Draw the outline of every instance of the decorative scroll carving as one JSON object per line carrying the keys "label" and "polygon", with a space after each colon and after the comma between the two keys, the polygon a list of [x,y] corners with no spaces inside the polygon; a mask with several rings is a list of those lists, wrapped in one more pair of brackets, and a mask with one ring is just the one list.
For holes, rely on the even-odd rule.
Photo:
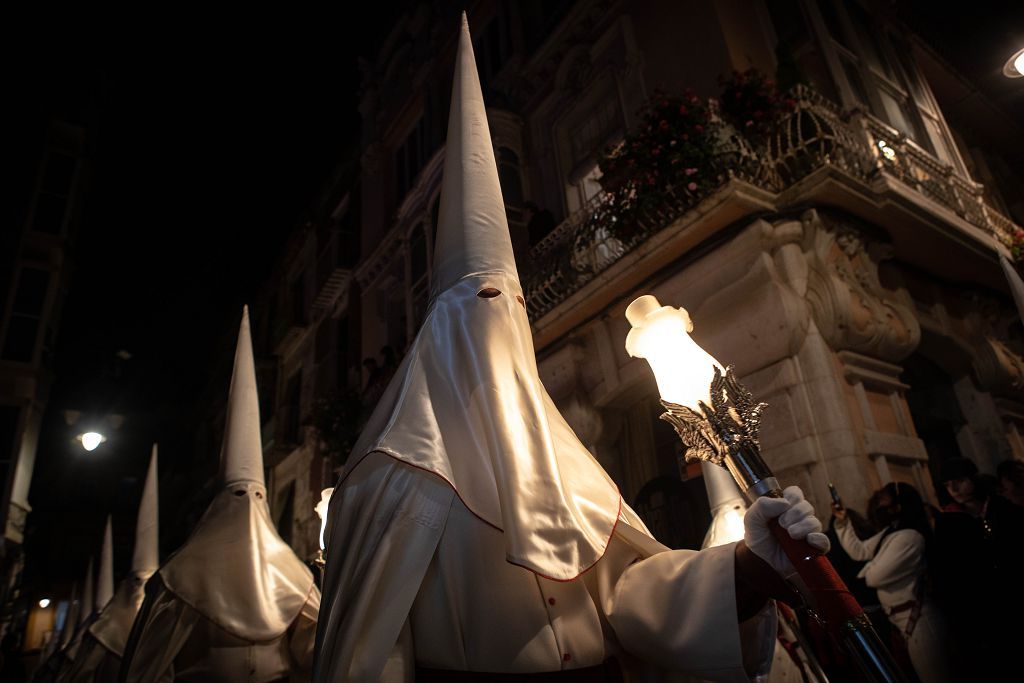
{"label": "decorative scroll carving", "polygon": [[899,361],[911,353],[920,341],[920,326],[911,308],[900,301],[900,295],[883,287],[878,279],[878,263],[892,256],[891,246],[872,238],[850,220],[840,219],[811,210],[802,217],[804,228],[803,247],[808,263],[807,299],[820,332],[833,349],[855,351],[888,361]]}

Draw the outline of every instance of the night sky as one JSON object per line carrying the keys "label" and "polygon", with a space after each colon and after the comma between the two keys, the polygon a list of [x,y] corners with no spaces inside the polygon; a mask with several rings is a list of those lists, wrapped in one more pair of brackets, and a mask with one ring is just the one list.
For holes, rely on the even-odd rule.
{"label": "night sky", "polygon": [[[269,276],[290,229],[297,224],[337,164],[351,155],[358,138],[356,56],[370,51],[386,23],[376,16],[357,17],[337,11],[332,15],[132,18],[118,17],[134,29],[98,29],[80,17],[27,17],[17,29],[18,67],[13,74],[16,125],[7,130],[18,152],[16,174],[30,177],[42,145],[41,124],[52,112],[86,121],[92,143],[92,176],[83,218],[72,253],[74,266],[56,343],[54,383],[30,496],[34,508],[27,528],[25,593],[58,592],[83,573],[88,554],[98,554],[105,514],[114,513],[115,575],[121,577],[129,564],[138,498],[152,441],[161,443],[162,555],[183,541],[177,510],[196,492],[189,468],[193,460],[195,405],[209,385],[211,367],[230,352],[243,303],[251,301]],[[88,455],[68,439],[82,429],[64,424],[63,409],[125,414],[125,424],[98,450]]]}

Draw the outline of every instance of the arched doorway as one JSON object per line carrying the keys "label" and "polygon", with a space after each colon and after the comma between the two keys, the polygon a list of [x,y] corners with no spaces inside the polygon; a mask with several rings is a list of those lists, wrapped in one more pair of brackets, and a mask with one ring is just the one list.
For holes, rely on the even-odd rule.
{"label": "arched doorway", "polygon": [[920,352],[915,352],[903,362],[903,379],[909,386],[906,392],[906,399],[918,437],[923,441],[928,455],[928,467],[940,504],[950,502],[938,475],[940,464],[949,458],[964,457],[958,442],[958,435],[966,424],[954,387],[954,379],[948,371]]}

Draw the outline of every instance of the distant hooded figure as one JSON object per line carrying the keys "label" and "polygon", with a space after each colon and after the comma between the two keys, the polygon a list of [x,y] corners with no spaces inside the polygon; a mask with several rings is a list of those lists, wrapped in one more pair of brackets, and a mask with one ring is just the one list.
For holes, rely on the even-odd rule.
{"label": "distant hooded figure", "polygon": [[463,15],[452,95],[429,309],[421,328],[353,450],[329,504],[323,604],[317,634],[316,682],[489,680],[494,673],[568,675],[574,680],[615,680],[619,667],[693,672],[707,679],[744,680],[769,665],[775,640],[775,615],[765,602],[768,583],[777,588],[784,567],[758,558],[779,554],[766,520],[789,510],[780,520],[794,537],[824,542],[809,504],[791,489],[786,500],[759,501],[747,511],[748,541],[702,551],[671,551],[654,540],[638,517],[623,502],[614,483],[571,430],[540,382],[523,293],[518,277],[468,27]]}
{"label": "distant hooded figure", "polygon": [[133,683],[160,683],[166,681],[248,681],[257,683],[308,678],[320,596],[309,569],[280,538],[270,518],[264,481],[258,402],[247,309],[243,312],[228,402],[224,441],[221,454],[222,487],[186,543],[163,564],[146,585],[146,596],[131,633],[120,672],[120,680]]}
{"label": "distant hooded figure", "polygon": [[159,567],[158,525],[157,448],[154,444],[137,516],[136,532],[131,571],[121,582],[112,597],[83,635],[82,643],[69,673],[61,680],[70,683],[116,683],[126,644],[133,624],[144,598],[144,585]]}
{"label": "distant hooded figure", "polygon": [[[113,563],[112,532],[112,521],[109,515],[106,521],[103,543],[101,549],[98,577],[93,581],[93,558],[89,560],[85,582],[84,597],[78,615],[78,625],[67,644],[61,651],[61,656],[54,680],[60,683],[67,681],[79,658],[87,639],[89,628],[94,624],[100,613],[112,597],[114,592],[112,567]],[[39,680],[47,680],[41,676]]]}

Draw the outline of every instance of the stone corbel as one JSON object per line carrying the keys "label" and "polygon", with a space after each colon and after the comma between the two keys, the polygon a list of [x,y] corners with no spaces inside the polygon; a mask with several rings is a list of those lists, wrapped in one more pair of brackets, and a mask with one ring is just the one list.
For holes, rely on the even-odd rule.
{"label": "stone corbel", "polygon": [[911,308],[903,303],[900,294],[883,288],[878,277],[878,263],[892,257],[891,246],[868,237],[862,230],[847,222],[831,219],[824,221],[818,211],[810,210],[802,218],[804,229],[802,247],[807,263],[806,297],[818,328],[824,338],[834,350],[850,350],[889,361],[899,361],[914,351],[919,344],[921,335],[920,325]]}
{"label": "stone corbel", "polygon": [[996,394],[1019,397],[1024,389],[1024,360],[1003,341],[992,336],[986,336],[975,344],[975,354],[973,360],[973,365],[978,382],[983,388]]}
{"label": "stone corbel", "polygon": [[542,382],[562,415],[584,445],[592,451],[601,436],[603,428],[603,420],[600,410],[595,407],[582,386],[581,366],[585,359],[585,353],[579,342],[570,342],[545,358],[538,368]]}
{"label": "stone corbel", "polygon": [[1024,358],[1022,354],[1024,343],[1019,336],[1016,312],[993,299],[975,292],[962,293],[964,307],[971,312],[964,319],[965,327],[970,333],[973,353],[971,359],[976,379],[982,388],[995,394],[1020,400],[1024,397]]}

